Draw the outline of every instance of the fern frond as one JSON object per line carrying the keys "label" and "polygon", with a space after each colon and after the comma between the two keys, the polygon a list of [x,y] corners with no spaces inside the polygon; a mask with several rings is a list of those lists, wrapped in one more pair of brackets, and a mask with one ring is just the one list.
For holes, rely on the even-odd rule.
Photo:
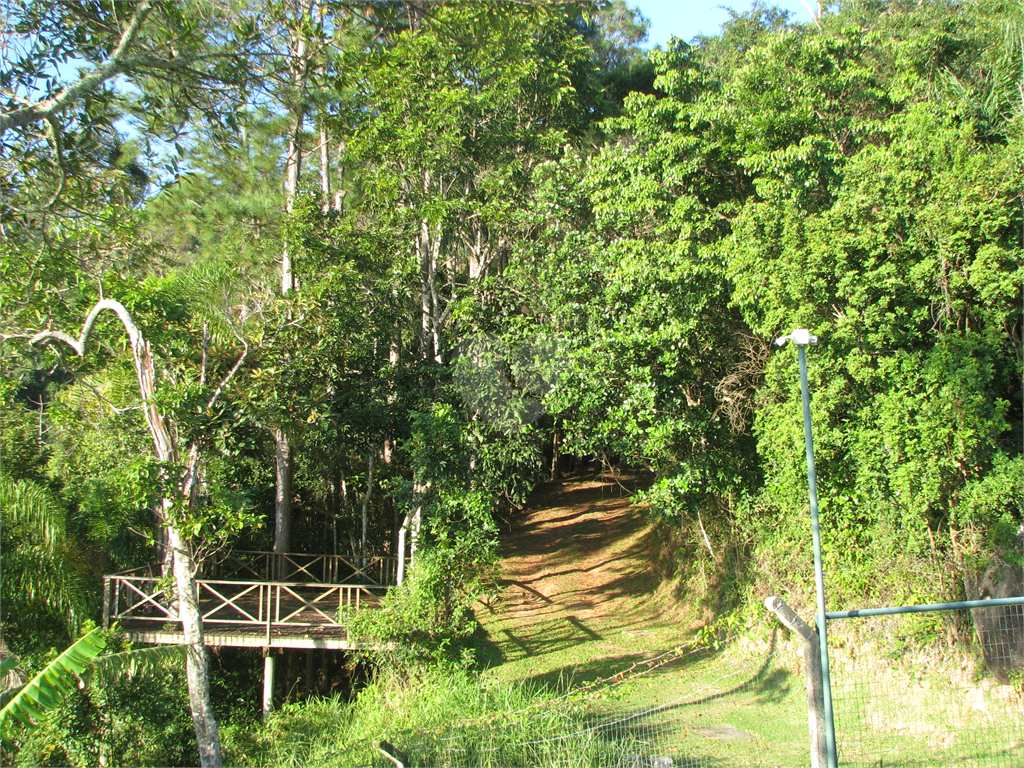
{"label": "fern frond", "polygon": [[166,670],[172,667],[181,665],[185,657],[183,646],[155,646],[107,655],[95,659],[82,677],[83,681],[88,684],[96,683],[102,685]]}

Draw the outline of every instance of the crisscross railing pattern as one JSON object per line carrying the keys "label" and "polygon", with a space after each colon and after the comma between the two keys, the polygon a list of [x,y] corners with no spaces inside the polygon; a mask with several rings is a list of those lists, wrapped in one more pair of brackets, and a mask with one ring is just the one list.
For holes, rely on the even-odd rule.
{"label": "crisscross railing pattern", "polygon": [[[330,583],[297,581],[218,579],[201,578],[196,580],[197,597],[204,623],[208,626],[269,635],[276,630],[286,632],[291,628],[317,627],[336,630],[345,629],[341,619],[342,609],[357,610],[376,607],[389,587],[371,583]],[[116,622],[126,625],[177,625],[166,629],[180,630],[180,620],[173,592],[161,577],[155,565],[104,577],[104,627]]]}
{"label": "crisscross railing pattern", "polygon": [[381,556],[369,556],[365,558],[349,558],[341,555],[267,552],[239,550],[230,552],[222,561],[209,565],[205,574],[213,578],[232,579],[239,577],[265,581],[296,582],[332,584],[349,584],[354,583],[387,586],[396,584],[397,558]]}

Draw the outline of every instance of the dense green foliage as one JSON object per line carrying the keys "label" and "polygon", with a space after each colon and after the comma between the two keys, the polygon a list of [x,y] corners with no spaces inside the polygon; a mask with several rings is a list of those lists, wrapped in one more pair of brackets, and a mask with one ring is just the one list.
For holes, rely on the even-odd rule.
{"label": "dense green foliage", "polygon": [[[641,52],[645,21],[621,2],[562,4],[417,3],[389,4],[196,3],[166,3],[142,24],[135,62],[63,111],[3,131],[2,259],[2,615],[5,647],[38,669],[98,614],[100,575],[160,559],[159,501],[183,470],[155,460],[126,336],[111,317],[95,325],[90,356],[75,358],[29,340],[47,328],[75,335],[98,297],[117,298],[131,313],[157,359],[160,409],[177,441],[201,458],[201,478],[181,523],[199,559],[224,545],[270,550],[283,494],[290,505],[292,551],[395,554],[401,534],[413,557],[407,581],[358,632],[413,649],[395,664],[456,656],[473,628],[469,610],[496,559],[497,529],[567,457],[646,467],[656,480],[640,498],[672,533],[682,592],[710,620],[764,591],[809,593],[806,481],[795,355],[770,343],[800,326],[820,337],[809,353],[827,576],[834,600],[896,602],[954,597],[994,556],[1020,566],[1024,495],[1024,358],[1022,206],[1024,8],[1018,0],[881,0],[835,4],[813,25],[761,4],[733,16],[718,35]],[[114,55],[122,18],[85,3],[20,2],[16,10],[22,44],[1,84],[13,94],[3,113],[56,88],[52,67],[71,58],[96,65]],[[76,693],[75,712],[25,746],[20,761],[87,763],[100,746],[70,747],[109,701],[103,746],[154,763],[195,762],[185,722],[167,721],[164,741],[144,735],[121,687]],[[263,762],[320,760],[263,734],[231,748]],[[363,703],[323,705],[330,719],[363,718],[385,692],[372,688]],[[182,696],[181,679],[164,678],[147,703]],[[284,487],[274,448],[285,434],[292,450]],[[163,44],[178,23],[184,65]],[[290,709],[266,733],[311,715]]]}
{"label": "dense green foliage", "polygon": [[[130,649],[121,638],[95,630],[107,646],[108,654],[93,660],[93,667],[78,671],[82,679],[89,683],[80,690],[76,677],[71,677],[71,690],[42,716],[35,719],[34,727],[12,731],[20,749],[11,765],[93,766],[105,763],[115,765],[195,765],[197,758],[179,648],[169,647]],[[142,658],[131,659],[141,653]]]}

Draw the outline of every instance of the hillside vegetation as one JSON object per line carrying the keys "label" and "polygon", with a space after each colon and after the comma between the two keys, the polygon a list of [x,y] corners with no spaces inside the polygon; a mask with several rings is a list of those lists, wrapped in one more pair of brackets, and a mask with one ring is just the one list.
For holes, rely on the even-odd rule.
{"label": "hillside vegetation", "polygon": [[[517,653],[546,648],[555,674],[560,644],[579,641],[597,657],[632,618],[627,594],[666,579],[642,631],[681,625],[709,636],[746,623],[769,590],[802,607],[809,598],[806,476],[796,355],[771,341],[801,327],[820,338],[808,354],[827,580],[833,604],[864,606],[975,597],[1024,566],[1024,321],[1023,317],[1024,7],[1019,0],[860,0],[834,3],[806,25],[761,2],[731,17],[718,34],[644,51],[645,19],[621,0],[544,3],[140,0],[116,3],[14,0],[0,72],[0,303],[3,654],[16,656],[24,674],[40,669],[99,619],[103,574],[160,561],[185,618],[187,675],[172,666],[152,678],[97,682],[62,702],[49,731],[25,727],[3,750],[14,761],[79,765],[137,759],[156,764],[222,763],[218,723],[247,724],[255,713],[254,660],[209,669],[193,595],[196,567],[228,548],[410,557],[410,577],[376,616],[354,620],[360,636],[406,649],[375,661],[380,676],[410,681],[431,665],[467,665],[477,626],[469,611],[498,584],[513,612],[483,621],[512,668]],[[521,515],[534,488],[586,464],[619,474],[632,502],[580,498],[634,536],[607,562],[592,561],[593,510],[563,521]],[[558,567],[523,555],[565,523],[574,540]],[[546,589],[579,592],[571,614],[546,616]]]}

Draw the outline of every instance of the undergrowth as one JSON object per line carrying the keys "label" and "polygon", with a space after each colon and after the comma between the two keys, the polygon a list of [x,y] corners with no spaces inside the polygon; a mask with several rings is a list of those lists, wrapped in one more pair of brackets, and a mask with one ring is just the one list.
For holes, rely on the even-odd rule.
{"label": "undergrowth", "polygon": [[349,703],[337,697],[287,705],[271,715],[266,725],[229,727],[222,730],[226,764],[269,766],[386,765],[392,764],[376,748],[380,741],[388,741],[412,757],[416,764],[493,766],[502,765],[539,765],[594,766],[618,763],[628,747],[606,740],[587,728],[587,704],[566,699],[540,687],[522,683],[498,685],[468,670],[436,667],[409,679],[392,678],[372,683]]}

